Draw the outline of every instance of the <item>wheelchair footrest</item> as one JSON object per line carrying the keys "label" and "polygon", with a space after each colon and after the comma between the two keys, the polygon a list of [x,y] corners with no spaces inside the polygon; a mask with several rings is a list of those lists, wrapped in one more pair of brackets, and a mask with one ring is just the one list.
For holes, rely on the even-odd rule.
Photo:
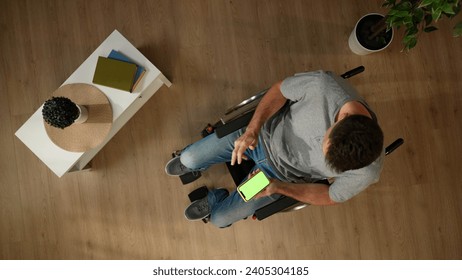
{"label": "wheelchair footrest", "polygon": [[197,189],[188,194],[189,200],[192,202],[203,198],[208,195],[208,190],[206,186],[203,186]]}
{"label": "wheelchair footrest", "polygon": [[191,172],[183,175],[179,176],[181,181],[183,184],[184,185],[188,184],[196,180],[201,177],[201,172]]}
{"label": "wheelchair footrest", "polygon": [[240,117],[227,123],[224,125],[215,128],[215,131],[218,138],[221,138],[245,126],[249,123],[252,117],[253,117],[254,111],[251,111],[246,113]]}

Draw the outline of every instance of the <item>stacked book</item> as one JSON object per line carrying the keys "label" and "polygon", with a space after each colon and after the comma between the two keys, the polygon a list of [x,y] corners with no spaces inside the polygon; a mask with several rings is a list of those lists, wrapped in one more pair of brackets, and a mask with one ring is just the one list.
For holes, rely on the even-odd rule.
{"label": "stacked book", "polygon": [[120,52],[112,50],[108,57],[99,56],[97,63],[93,79],[93,83],[118,89],[130,92],[133,92],[146,72],[145,68],[135,63]]}

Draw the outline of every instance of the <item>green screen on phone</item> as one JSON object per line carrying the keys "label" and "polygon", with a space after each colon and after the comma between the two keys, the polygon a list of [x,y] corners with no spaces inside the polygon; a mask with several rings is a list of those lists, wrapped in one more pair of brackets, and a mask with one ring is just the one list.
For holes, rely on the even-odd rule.
{"label": "green screen on phone", "polygon": [[260,171],[255,175],[251,178],[239,186],[239,191],[242,195],[245,200],[249,200],[252,198],[269,184],[270,182],[267,178],[264,173]]}

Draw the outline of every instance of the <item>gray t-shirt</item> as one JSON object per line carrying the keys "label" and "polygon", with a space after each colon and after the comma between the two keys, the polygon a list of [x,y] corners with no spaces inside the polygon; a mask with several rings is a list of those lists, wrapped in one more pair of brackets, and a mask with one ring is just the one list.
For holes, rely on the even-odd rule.
{"label": "gray t-shirt", "polygon": [[284,80],[281,86],[281,92],[289,101],[281,110],[267,121],[262,129],[261,135],[269,162],[274,168],[276,173],[287,181],[295,183],[313,182],[320,179],[335,178],[334,182],[329,189],[329,197],[336,202],[343,202],[358,194],[372,184],[378,181],[383,164],[384,154],[371,164],[363,168],[344,172],[339,174],[330,169],[326,163],[322,148],[322,142],[326,132],[335,122],[335,118],[342,106],[349,101],[358,101],[365,105],[375,120],[375,114],[371,111],[366,103],[348,83],[343,79],[330,72],[316,71],[294,75]]}

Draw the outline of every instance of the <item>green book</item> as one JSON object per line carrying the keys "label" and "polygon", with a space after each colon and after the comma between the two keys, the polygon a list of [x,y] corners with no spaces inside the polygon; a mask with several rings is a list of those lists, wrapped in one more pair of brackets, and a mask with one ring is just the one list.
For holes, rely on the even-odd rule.
{"label": "green book", "polygon": [[137,68],[136,64],[126,62],[114,59],[102,57],[100,56],[98,59],[93,79],[93,83],[114,88],[126,91],[131,92],[134,81]]}

